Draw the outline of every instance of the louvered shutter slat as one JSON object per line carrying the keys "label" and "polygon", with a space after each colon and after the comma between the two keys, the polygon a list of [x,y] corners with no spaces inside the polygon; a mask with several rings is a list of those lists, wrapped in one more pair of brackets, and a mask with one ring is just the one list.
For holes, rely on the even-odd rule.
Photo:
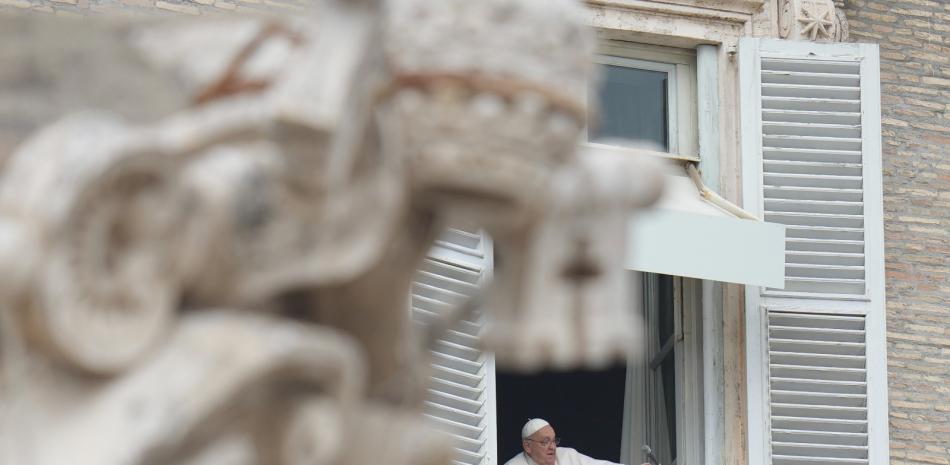
{"label": "louvered shutter slat", "polygon": [[482,376],[480,376],[451,368],[438,364],[433,364],[433,377],[443,380],[475,389],[481,389]]}
{"label": "louvered shutter slat", "polygon": [[830,444],[812,443],[805,445],[795,443],[777,442],[772,443],[775,449],[777,454],[782,455],[805,457],[841,458],[863,460],[867,455],[867,446],[836,445]]}
{"label": "louvered shutter slat", "polygon": [[855,61],[835,61],[831,60],[815,61],[803,59],[791,58],[777,58],[763,57],[761,61],[763,70],[769,70],[799,73],[810,73],[826,75],[827,74],[848,75],[856,77],[860,70],[860,64]]}
{"label": "louvered shutter slat", "polygon": [[[417,295],[413,295],[413,320],[425,325],[427,325],[438,320],[441,313],[450,310],[451,306],[443,302],[427,298]],[[481,325],[468,321],[461,321],[454,329],[471,338],[475,338],[481,330]]]}
{"label": "louvered shutter slat", "polygon": [[857,88],[860,84],[859,78],[852,72],[845,74],[839,74],[820,72],[797,72],[778,70],[773,69],[762,72],[762,82],[770,84],[799,84],[822,85],[853,87]]}
{"label": "louvered shutter slat", "polygon": [[763,97],[767,96],[772,97],[797,97],[809,99],[852,100],[858,100],[860,97],[860,88],[853,86],[837,86],[809,84],[807,79],[803,79],[803,76],[799,76],[789,75],[788,84],[763,83],[762,90]]}
{"label": "louvered shutter slat", "polygon": [[[448,330],[443,338],[443,341],[468,348],[474,352],[479,352],[476,348],[479,342],[478,337],[455,330]],[[477,323],[468,322],[469,325],[478,326]]]}
{"label": "louvered shutter slat", "polygon": [[[850,269],[847,267],[861,267],[863,264],[863,254],[849,253],[821,252],[795,251],[790,251],[786,253],[786,263],[790,265],[798,264],[825,265],[829,266],[838,265],[844,270]],[[850,278],[846,276],[837,276],[843,278]]]}
{"label": "louvered shutter slat", "polygon": [[770,327],[769,336],[781,339],[792,339],[804,341],[829,342],[861,342],[864,338],[863,330],[859,330],[810,326],[786,326],[786,321]]}
{"label": "louvered shutter slat", "polygon": [[432,387],[431,389],[442,393],[470,400],[475,400],[479,399],[482,389],[479,387],[472,387],[438,378],[434,378],[432,381]]}
{"label": "louvered shutter slat", "polygon": [[483,239],[480,233],[467,231],[462,229],[454,228],[449,228],[438,238],[436,242],[438,246],[450,248],[455,248],[464,252],[464,253],[476,256],[483,256],[483,252],[480,248]]}
{"label": "louvered shutter slat", "polygon": [[[834,189],[839,189],[860,190],[862,185],[862,178],[859,176],[844,176],[826,175],[818,173],[812,174],[802,174],[774,173],[766,172],[764,176],[765,186],[780,187],[805,188]],[[827,190],[824,193],[832,193],[835,191]]]}
{"label": "louvered shutter slat", "polygon": [[456,396],[438,389],[430,389],[430,398],[432,402],[449,407],[472,414],[480,414],[485,401],[468,399],[463,397]]}
{"label": "louvered shutter slat", "polygon": [[813,112],[860,113],[860,100],[819,99],[788,97],[773,97],[762,97],[762,108],[772,110],[804,111]]}
{"label": "louvered shutter slat", "polygon": [[[490,455],[494,454],[493,440],[487,432],[493,427],[493,402],[489,402],[493,374],[484,354],[478,349],[478,337],[483,327],[481,314],[477,312],[473,317],[459,322],[431,346],[432,376],[424,409],[425,416],[437,428],[454,436],[456,440],[456,456],[453,462],[462,465],[482,465],[492,461]],[[411,290],[412,321],[423,330],[440,322],[444,315],[474,295],[490,270],[490,251],[482,234],[456,229],[448,229],[439,238],[420,267]]]}
{"label": "louvered shutter slat", "polygon": [[831,393],[860,394],[866,392],[867,388],[866,383],[862,381],[856,382],[825,380],[806,380],[793,378],[771,377],[771,386],[776,389],[780,389],[810,392],[821,393],[827,392]]}
{"label": "louvered shutter slat", "polygon": [[432,351],[431,353],[433,357],[433,364],[439,366],[451,367],[452,369],[473,375],[477,375],[482,367],[481,363],[471,361],[464,358],[453,356],[452,355],[436,351]]}
{"label": "louvered shutter slat", "polygon": [[816,239],[818,238],[787,238],[787,250],[794,251],[822,251],[846,253],[864,253],[864,245],[862,241],[850,240]]}
{"label": "louvered shutter slat", "polygon": [[858,229],[863,228],[863,215],[857,215],[832,214],[818,213],[809,213],[767,212],[765,216],[766,221],[775,222],[789,225],[810,226]]}
{"label": "louvered shutter slat", "polygon": [[861,114],[856,112],[795,110],[783,109],[766,109],[762,111],[762,117],[763,121],[774,121],[794,123],[838,124],[851,125],[860,123]]}
{"label": "louvered shutter slat", "polygon": [[765,134],[763,137],[763,146],[767,147],[784,148],[818,149],[856,151],[860,150],[861,146],[861,139],[857,138],[839,137],[823,137],[816,135],[803,136],[787,135],[773,135]]}
{"label": "louvered shutter slat", "polygon": [[804,392],[777,390],[774,389],[770,391],[772,401],[777,403],[835,407],[840,406],[862,408],[866,405],[866,395],[860,394],[836,394],[809,392]]}
{"label": "louvered shutter slat", "polygon": [[859,139],[860,135],[860,126],[856,125],[830,124],[798,123],[783,121],[777,121],[778,122],[763,123],[763,133],[770,136],[796,136],[813,138],[813,137],[836,138],[844,140],[849,140]]}
{"label": "louvered shutter slat", "polygon": [[791,277],[786,279],[786,285],[784,290],[797,293],[807,293],[817,296],[826,296],[830,298],[838,295],[859,294],[865,289],[865,285],[864,280],[860,279],[807,278],[797,278]]}
{"label": "louvered shutter slat", "polygon": [[420,270],[415,281],[418,283],[424,284],[450,290],[458,294],[464,295],[471,290],[473,283],[468,281],[461,280],[439,275],[425,270]]}
{"label": "louvered shutter slat", "polygon": [[414,296],[417,295],[449,304],[455,304],[464,301],[466,295],[437,285],[432,285],[418,281],[413,284],[412,291]]}
{"label": "louvered shutter slat", "polygon": [[790,378],[825,380],[854,381],[859,381],[865,379],[866,374],[864,370],[852,369],[847,370],[843,369],[819,367],[806,367],[776,364],[772,366],[770,372],[771,376]]}
{"label": "louvered shutter slat", "polygon": [[[452,308],[452,304],[439,299],[438,296],[428,296],[417,292],[413,292],[412,296],[414,309],[417,308],[424,310],[428,314],[424,314],[421,321],[428,322],[430,318],[438,318],[438,316]],[[413,291],[415,291],[415,283],[413,286]]]}
{"label": "louvered shutter slat", "polygon": [[481,271],[474,270],[452,265],[442,261],[429,258],[422,263],[421,270],[429,272],[438,275],[473,284],[478,282],[481,277]]}
{"label": "louvered shutter slat", "polygon": [[774,147],[766,147],[762,149],[762,156],[764,160],[779,161],[783,160],[792,161],[830,163],[843,163],[860,164],[862,159],[862,153],[858,151],[819,149],[809,149]]}
{"label": "louvered shutter slat", "polygon": [[470,425],[466,423],[453,421],[438,414],[434,414],[427,411],[424,415],[440,429],[456,436],[463,443],[468,442],[465,440],[478,440],[481,436],[484,430],[480,427]]}
{"label": "louvered shutter slat", "polygon": [[[764,187],[765,195],[770,199],[787,199],[808,200],[831,201],[844,201],[859,202],[862,198],[862,192],[860,188],[851,189],[838,186],[834,187],[826,187],[795,185],[784,185],[766,184]],[[772,180],[782,180],[779,178],[773,178]],[[795,179],[788,177],[784,179]]]}
{"label": "louvered shutter slat", "polygon": [[835,240],[862,241],[863,237],[863,230],[860,228],[822,227],[795,225],[788,225],[786,228],[786,238],[801,239]]}
{"label": "louvered shutter slat", "polygon": [[819,431],[780,429],[773,429],[773,437],[776,441],[796,443],[827,444],[842,444],[847,445],[862,446],[867,444],[867,433],[850,433]]}
{"label": "louvered shutter slat", "polygon": [[813,431],[818,431],[827,434],[829,438],[834,437],[834,433],[867,433],[867,420],[861,420],[834,419],[822,418],[810,418],[790,416],[776,415],[772,417],[772,425],[773,431],[776,429],[805,429]]}
{"label": "louvered shutter slat", "polygon": [[833,200],[815,200],[787,198],[784,196],[778,195],[765,202],[765,207],[766,211],[776,214],[789,214],[844,215],[862,217],[863,207],[863,203],[859,201]]}
{"label": "louvered shutter slat", "polygon": [[860,176],[862,169],[861,164],[844,162],[803,160],[791,159],[787,155],[783,157],[776,156],[774,159],[766,159],[764,164],[768,169],[769,172],[777,173],[796,174],[803,174],[818,173],[830,175],[851,176]]}
{"label": "louvered shutter slat", "polygon": [[482,355],[480,350],[473,346],[468,346],[452,342],[443,338],[442,340],[436,342],[436,351],[451,357],[465,360],[469,362],[475,363],[480,366],[479,359]]}
{"label": "louvered shutter slat", "polygon": [[770,342],[769,346],[774,350],[778,350],[800,352],[825,353],[834,353],[846,355],[864,355],[866,347],[864,343],[847,343],[827,341],[809,341],[786,339],[775,337],[770,337]]}
{"label": "louvered shutter slat", "polygon": [[864,276],[864,266],[849,266],[831,265],[809,264],[797,265],[799,264],[790,264],[786,266],[786,275],[791,277],[800,278],[833,278],[839,276],[859,282]]}
{"label": "louvered shutter slat", "polygon": [[446,405],[431,401],[426,401],[425,406],[426,410],[429,414],[455,423],[467,425],[478,428],[483,417],[475,412],[475,414]]}
{"label": "louvered shutter slat", "polygon": [[772,405],[772,413],[779,416],[790,416],[794,415],[800,418],[825,419],[837,419],[866,421],[867,417],[867,412],[866,408],[860,407],[849,407],[839,406],[832,408],[825,406],[815,406],[803,404],[790,404],[774,402]]}
{"label": "louvered shutter slat", "polygon": [[864,465],[870,463],[866,460],[862,459],[849,459],[826,457],[802,457],[779,455],[773,456],[773,465]]}
{"label": "louvered shutter slat", "polygon": [[865,360],[863,355],[812,354],[792,352],[770,351],[770,360],[774,363],[779,364],[809,366],[829,366],[841,368],[856,368],[863,369],[865,366]]}

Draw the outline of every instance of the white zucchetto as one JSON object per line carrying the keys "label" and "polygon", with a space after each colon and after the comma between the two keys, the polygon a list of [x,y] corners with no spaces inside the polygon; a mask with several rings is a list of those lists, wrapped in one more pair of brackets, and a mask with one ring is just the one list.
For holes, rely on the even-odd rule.
{"label": "white zucchetto", "polygon": [[522,429],[521,435],[522,439],[527,438],[542,428],[549,425],[547,421],[538,418],[534,418],[529,420]]}

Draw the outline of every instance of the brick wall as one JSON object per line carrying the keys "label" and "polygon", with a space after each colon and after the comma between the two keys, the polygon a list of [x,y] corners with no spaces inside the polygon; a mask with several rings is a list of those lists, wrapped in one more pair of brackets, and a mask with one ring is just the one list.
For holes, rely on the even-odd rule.
{"label": "brick wall", "polygon": [[844,10],[851,27],[851,41],[880,43],[882,92],[884,190],[891,455],[893,464],[950,464],[950,0],[845,0],[838,5]]}

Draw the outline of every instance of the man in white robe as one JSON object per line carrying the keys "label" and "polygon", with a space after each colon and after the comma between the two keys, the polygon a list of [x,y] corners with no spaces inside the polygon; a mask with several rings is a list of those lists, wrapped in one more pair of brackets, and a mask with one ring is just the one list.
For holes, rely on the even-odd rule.
{"label": "man in white robe", "polygon": [[609,461],[594,459],[579,452],[572,448],[558,447],[559,439],[555,435],[553,427],[546,420],[534,418],[528,421],[522,429],[522,445],[524,450],[505,463],[505,465],[621,465]]}

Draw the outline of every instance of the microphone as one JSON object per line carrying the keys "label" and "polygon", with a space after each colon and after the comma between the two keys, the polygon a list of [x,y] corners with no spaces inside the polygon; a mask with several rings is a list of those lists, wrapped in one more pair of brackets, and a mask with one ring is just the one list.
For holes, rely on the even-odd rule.
{"label": "microphone", "polygon": [[660,465],[657,459],[653,453],[651,448],[647,445],[643,445],[642,447],[642,451],[646,454],[647,460],[653,465]]}

